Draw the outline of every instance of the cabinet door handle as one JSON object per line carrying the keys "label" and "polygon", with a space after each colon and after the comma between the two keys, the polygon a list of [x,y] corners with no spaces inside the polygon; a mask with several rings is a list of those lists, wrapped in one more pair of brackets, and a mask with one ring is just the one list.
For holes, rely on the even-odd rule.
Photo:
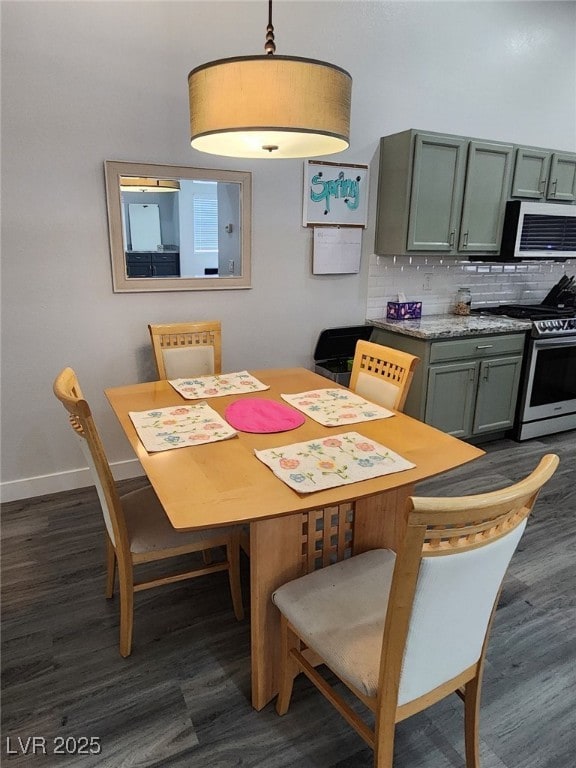
{"label": "cabinet door handle", "polygon": [[493,347],[493,344],[487,344],[483,345],[476,345],[476,349],[489,349]]}
{"label": "cabinet door handle", "polygon": [[546,188],[547,179],[545,177],[540,183],[541,192],[544,193]]}
{"label": "cabinet door handle", "polygon": [[466,247],[467,247],[468,243],[468,239],[469,233],[467,232],[465,232],[463,236],[463,246]]}
{"label": "cabinet door handle", "polygon": [[483,378],[486,383],[489,379],[489,376],[490,366],[488,365],[487,364],[484,368],[484,374]]}
{"label": "cabinet door handle", "polygon": [[557,188],[557,179],[555,179],[552,183],[552,189],[550,193],[550,195],[555,197],[556,196]]}
{"label": "cabinet door handle", "polygon": [[455,242],[455,230],[453,230],[450,232],[449,239],[449,244],[452,248],[454,246]]}

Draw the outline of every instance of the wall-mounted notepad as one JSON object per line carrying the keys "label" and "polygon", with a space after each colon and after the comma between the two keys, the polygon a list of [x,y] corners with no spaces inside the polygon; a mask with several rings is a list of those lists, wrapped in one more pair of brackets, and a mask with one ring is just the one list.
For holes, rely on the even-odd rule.
{"label": "wall-mounted notepad", "polygon": [[362,229],[357,227],[315,227],[313,245],[313,274],[335,274],[358,273],[360,268]]}

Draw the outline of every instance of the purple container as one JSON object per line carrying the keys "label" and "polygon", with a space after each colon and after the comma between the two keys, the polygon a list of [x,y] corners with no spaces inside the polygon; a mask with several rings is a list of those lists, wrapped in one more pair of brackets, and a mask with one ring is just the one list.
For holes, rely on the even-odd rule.
{"label": "purple container", "polygon": [[387,319],[396,320],[419,319],[421,318],[422,302],[387,302]]}

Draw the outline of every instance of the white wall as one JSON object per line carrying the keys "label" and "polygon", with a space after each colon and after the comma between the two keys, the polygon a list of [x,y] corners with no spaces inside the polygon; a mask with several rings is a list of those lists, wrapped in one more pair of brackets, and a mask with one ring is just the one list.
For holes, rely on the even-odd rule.
{"label": "white wall", "polygon": [[[301,227],[302,161],[247,161],[210,157],[189,149],[187,75],[190,69],[214,58],[263,52],[267,7],[266,2],[2,2],[2,480],[5,500],[88,483],[80,454],[50,388],[55,374],[66,364],[75,368],[93,408],[112,462],[126,462],[127,473],[134,471],[132,454],[104,397],[103,388],[154,378],[146,327],[149,322],[221,318],[225,370],[309,364],[321,328],[362,322],[366,316],[369,258],[372,253],[374,196],[364,243],[363,267],[359,276],[311,276],[310,267],[311,232]],[[573,150],[576,124],[575,9],[574,2],[293,2],[277,0],[273,10],[278,53],[320,58],[345,67],[353,76],[351,148],[333,159],[354,163],[374,163],[379,136],[412,127]],[[253,172],[253,289],[240,291],[127,294],[112,293],[102,162],[107,159],[249,170]]]}

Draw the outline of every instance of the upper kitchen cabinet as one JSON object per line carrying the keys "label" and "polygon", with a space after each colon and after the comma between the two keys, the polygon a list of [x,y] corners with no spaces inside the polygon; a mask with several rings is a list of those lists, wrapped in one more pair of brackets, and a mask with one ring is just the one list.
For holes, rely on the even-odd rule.
{"label": "upper kitchen cabinet", "polygon": [[551,162],[550,173],[550,178],[547,190],[547,199],[549,200],[566,202],[570,203],[576,201],[576,154],[568,153],[553,153]]}
{"label": "upper kitchen cabinet", "polygon": [[490,253],[499,251],[505,205],[509,190],[513,150],[512,144],[480,141],[464,137],[410,130],[381,138],[375,252],[380,255],[424,252],[441,254]]}
{"label": "upper kitchen cabinet", "polygon": [[512,197],[570,203],[576,201],[576,154],[555,152],[551,150],[528,147],[517,147],[515,151],[516,156],[511,194]]}
{"label": "upper kitchen cabinet", "polygon": [[[455,246],[455,235],[461,210],[465,168],[466,140],[456,137],[445,137],[419,133],[413,136],[413,157],[412,180],[407,220],[408,228],[407,242],[403,232],[399,233],[403,241],[402,246],[411,251],[429,251],[450,252]],[[391,193],[382,170],[382,154],[379,180],[386,182],[386,195]],[[379,193],[378,204],[378,214],[380,222],[381,206]],[[406,211],[402,211],[402,216],[406,217]]]}
{"label": "upper kitchen cabinet", "polygon": [[516,155],[511,196],[523,198],[543,200],[546,194],[548,183],[551,155],[551,151],[530,148],[518,147],[516,151]]}
{"label": "upper kitchen cabinet", "polygon": [[469,252],[496,253],[500,250],[505,207],[509,188],[513,154],[513,145],[471,140],[468,145],[466,176],[457,250],[461,253]]}

